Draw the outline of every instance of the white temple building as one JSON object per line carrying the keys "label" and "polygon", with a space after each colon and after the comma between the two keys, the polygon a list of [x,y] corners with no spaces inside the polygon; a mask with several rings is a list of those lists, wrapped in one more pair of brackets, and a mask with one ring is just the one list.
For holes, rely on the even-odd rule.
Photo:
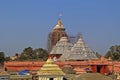
{"label": "white temple building", "polygon": [[[66,38],[68,37],[62,37],[57,43],[52,50],[50,54],[52,54],[56,55],[55,57],[54,55],[54,60],[55,60],[57,56],[57,55],[61,55],[60,56],[59,60],[62,61],[66,61],[64,60],[68,59],[69,55],[70,55],[71,49],[73,46],[73,44],[69,42],[70,41]],[[58,59],[58,58],[57,57],[57,59]]]}
{"label": "white temple building", "polygon": [[76,44],[74,44],[74,45],[71,49],[71,54],[70,52],[69,60],[87,60],[98,59],[94,51],[88,47],[88,46],[84,41],[82,36],[82,34]]}
{"label": "white temple building", "polygon": [[[98,59],[94,51],[91,49],[89,47],[84,41],[82,36],[81,34],[79,39],[74,45],[68,41],[70,40],[67,39],[67,37],[62,37],[57,43],[52,50],[50,54],[54,55],[54,59],[55,58],[61,61],[70,60],[87,60]],[[59,54],[59,58],[58,56]]]}

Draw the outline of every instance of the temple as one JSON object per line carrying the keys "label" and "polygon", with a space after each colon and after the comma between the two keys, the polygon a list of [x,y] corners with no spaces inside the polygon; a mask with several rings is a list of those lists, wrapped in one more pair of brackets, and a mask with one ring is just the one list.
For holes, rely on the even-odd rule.
{"label": "temple", "polygon": [[52,60],[54,59],[49,58],[46,62],[38,72],[39,78],[39,80],[63,80],[64,76],[64,74],[62,70],[62,68],[61,70],[57,64],[54,64],[56,63]]}
{"label": "temple", "polygon": [[[45,79],[48,80],[48,78],[52,78],[49,80],[53,80],[54,76],[53,77],[49,77],[50,73],[52,75],[54,75],[53,72],[55,72],[55,74],[60,74],[59,79],[55,79],[57,80],[61,80],[63,78],[63,74],[60,68],[61,68],[63,68],[65,65],[72,66],[75,71],[76,74],[87,73],[89,71],[93,72],[94,73],[109,74],[111,72],[120,72],[120,62],[114,61],[107,59],[105,59],[102,55],[101,59],[98,59],[96,56],[94,51],[87,45],[83,39],[83,37],[81,34],[79,40],[74,44],[70,43],[68,37],[67,33],[65,32],[65,28],[62,23],[62,20],[58,20],[58,23],[54,28],[53,32],[49,34],[49,47],[50,55],[51,59],[48,59],[47,62],[43,61],[23,61],[25,62],[19,61],[12,61],[4,62],[4,66],[5,70],[10,72],[11,71],[19,71],[27,69],[28,70],[33,71],[37,71],[39,70],[38,74],[40,75],[39,80],[43,80],[43,78],[47,78]],[[48,72],[44,71],[47,70],[48,70]],[[59,69],[58,66],[60,67]],[[53,69],[54,67],[54,71]],[[58,76],[56,78],[59,76],[55,75]]]}
{"label": "temple", "polygon": [[58,23],[54,28],[53,32],[51,32],[48,36],[48,42],[47,46],[49,53],[52,49],[60,39],[62,37],[67,37],[67,32],[66,34],[65,28],[62,23],[62,20],[60,19],[59,18]]}
{"label": "temple", "polygon": [[81,34],[79,39],[74,45],[68,41],[70,40],[67,39],[67,37],[62,37],[57,43],[52,50],[50,54],[52,57],[58,60],[63,61],[70,60],[74,60],[78,61],[79,60],[84,60],[82,61],[87,60],[93,60],[98,59],[94,51],[88,47],[88,46],[84,41],[82,36]]}
{"label": "temple", "polygon": [[64,61],[68,59],[70,52],[71,54],[71,49],[73,46],[73,44],[69,42],[70,41],[66,38],[68,37],[61,37],[61,38],[53,48],[51,52],[50,51],[50,56],[56,60]]}
{"label": "temple", "polygon": [[75,44],[74,45],[71,50],[70,57],[69,55],[69,60],[89,60],[98,59],[93,50],[92,51],[84,41],[82,35],[80,35],[80,37],[77,43]]}

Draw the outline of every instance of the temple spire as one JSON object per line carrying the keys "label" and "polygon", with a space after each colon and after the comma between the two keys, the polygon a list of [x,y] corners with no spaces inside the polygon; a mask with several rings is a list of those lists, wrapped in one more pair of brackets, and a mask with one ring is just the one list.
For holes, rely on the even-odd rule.
{"label": "temple spire", "polygon": [[61,26],[62,25],[62,21],[61,18],[62,14],[61,13],[59,14],[58,25]]}
{"label": "temple spire", "polygon": [[58,20],[61,20],[62,14],[60,12]]}
{"label": "temple spire", "polygon": [[61,26],[62,24],[62,20],[58,20],[58,25]]}
{"label": "temple spire", "polygon": [[65,30],[64,26],[63,26],[61,18],[62,14],[59,14],[58,23],[54,28],[54,30],[58,29],[56,30],[61,29]]}
{"label": "temple spire", "polygon": [[80,38],[83,39],[82,33],[81,35],[80,33]]}
{"label": "temple spire", "polygon": [[75,43],[77,44],[73,44],[75,45],[71,48],[71,54],[70,52],[69,60],[85,60],[98,59],[94,51],[87,45],[83,39],[82,35],[81,33],[79,40]]}

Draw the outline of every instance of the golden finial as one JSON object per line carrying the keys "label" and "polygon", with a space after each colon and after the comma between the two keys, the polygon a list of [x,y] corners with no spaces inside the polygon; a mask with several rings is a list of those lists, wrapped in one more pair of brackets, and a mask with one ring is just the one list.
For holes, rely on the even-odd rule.
{"label": "golden finial", "polygon": [[59,20],[58,23],[59,26],[63,25],[62,24],[62,20]]}
{"label": "golden finial", "polygon": [[60,17],[62,16],[61,12],[59,15],[58,25],[61,26],[62,25],[62,21]]}

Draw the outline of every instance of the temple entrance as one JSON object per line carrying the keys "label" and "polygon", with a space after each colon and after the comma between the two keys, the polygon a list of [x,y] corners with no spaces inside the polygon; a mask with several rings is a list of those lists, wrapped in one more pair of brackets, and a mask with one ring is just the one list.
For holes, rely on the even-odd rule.
{"label": "temple entrance", "polygon": [[7,68],[5,68],[5,71],[7,71]]}
{"label": "temple entrance", "polygon": [[48,79],[51,80],[55,80],[52,78]]}
{"label": "temple entrance", "polygon": [[97,67],[97,72],[100,73],[101,73],[101,69],[102,67],[103,66],[99,65]]}
{"label": "temple entrance", "polygon": [[64,76],[63,80],[67,80]]}

